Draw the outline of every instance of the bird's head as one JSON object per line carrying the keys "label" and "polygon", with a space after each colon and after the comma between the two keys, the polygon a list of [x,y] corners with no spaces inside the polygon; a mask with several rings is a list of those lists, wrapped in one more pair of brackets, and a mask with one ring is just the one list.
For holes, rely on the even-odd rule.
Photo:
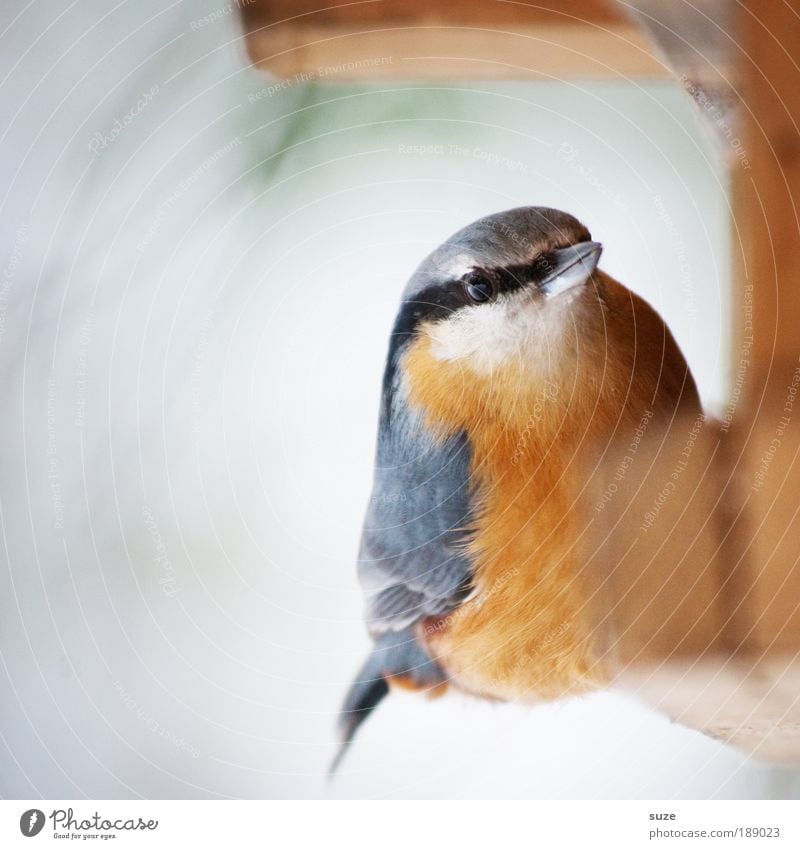
{"label": "bird's head", "polygon": [[[449,431],[494,419],[505,423],[530,420],[530,411],[543,396],[550,400],[542,414],[561,420],[567,403],[574,413],[587,404],[600,419],[617,419],[627,403],[637,410],[661,391],[661,383],[669,381],[669,391],[680,393],[688,368],[663,321],[647,303],[597,268],[602,249],[582,223],[565,212],[543,207],[523,207],[484,217],[451,236],[422,262],[407,284],[395,329],[394,345],[409,399],[427,410],[431,421]],[[603,410],[603,404],[621,408]]]}

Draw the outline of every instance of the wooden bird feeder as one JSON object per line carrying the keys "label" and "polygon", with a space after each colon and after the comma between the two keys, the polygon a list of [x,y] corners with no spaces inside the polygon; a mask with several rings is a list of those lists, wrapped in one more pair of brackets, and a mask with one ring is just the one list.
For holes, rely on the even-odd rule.
{"label": "wooden bird feeder", "polygon": [[278,77],[327,82],[399,80],[550,80],[569,79],[644,80],[678,78],[712,137],[730,176],[735,277],[732,282],[731,399],[722,424],[697,428],[694,422],[678,423],[671,433],[642,445],[642,472],[628,476],[596,525],[597,535],[591,542],[591,565],[603,589],[592,607],[603,642],[601,661],[617,684],[636,693],[677,720],[774,762],[800,763],[800,317],[800,0],[766,3],[753,0],[696,0],[691,4],[635,0],[544,0],[534,3],[493,0],[373,0],[318,3],[305,0],[242,0],[240,6],[251,62]]}

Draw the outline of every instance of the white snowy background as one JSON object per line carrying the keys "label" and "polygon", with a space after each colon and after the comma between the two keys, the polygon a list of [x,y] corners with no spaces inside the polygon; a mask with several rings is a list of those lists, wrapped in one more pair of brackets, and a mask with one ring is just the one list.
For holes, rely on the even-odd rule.
{"label": "white snowy background", "polygon": [[485,704],[454,695],[435,701],[393,695],[366,725],[336,781],[326,782],[338,704],[367,647],[354,564],[360,524],[368,495],[383,356],[400,289],[418,261],[446,235],[480,215],[521,204],[561,206],[582,219],[606,246],[601,266],[652,301],[666,317],[693,366],[707,405],[718,409],[726,394],[728,230],[725,184],[678,83],[547,81],[493,86],[291,85],[278,91],[246,62],[236,13],[217,0],[171,3],[81,1],[57,5],[6,1],[0,9],[0,358],[2,389],[0,504],[0,795],[7,797],[426,797],[597,798],[745,797],[792,794],[795,774],[763,766],[645,709],[629,697],[609,693],[539,708]]}

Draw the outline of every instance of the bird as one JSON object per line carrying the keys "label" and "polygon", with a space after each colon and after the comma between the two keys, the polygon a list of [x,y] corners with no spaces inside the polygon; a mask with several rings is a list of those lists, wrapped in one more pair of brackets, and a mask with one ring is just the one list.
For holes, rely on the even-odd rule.
{"label": "bird", "polygon": [[407,283],[392,331],[382,384],[373,486],[358,552],[358,577],[365,596],[365,618],[373,647],[345,697],[339,717],[340,748],[330,770],[335,771],[363,721],[395,687],[437,695],[451,687],[478,698],[534,704],[601,688],[605,682],[587,609],[591,589],[578,537],[588,521],[579,497],[588,475],[586,457],[601,450],[614,436],[651,423],[667,427],[676,417],[700,413],[700,398],[688,364],[662,317],[642,298],[598,268],[602,247],[579,220],[564,211],[527,205],[482,217],[449,237],[423,260]]}

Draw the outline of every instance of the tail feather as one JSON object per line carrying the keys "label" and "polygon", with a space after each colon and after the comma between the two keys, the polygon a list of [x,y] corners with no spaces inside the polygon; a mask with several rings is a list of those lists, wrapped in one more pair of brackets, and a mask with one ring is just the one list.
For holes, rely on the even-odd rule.
{"label": "tail feather", "polygon": [[329,776],[335,774],[359,727],[389,692],[389,687],[385,678],[381,675],[376,663],[376,656],[374,651],[361,668],[346,697],[340,713],[338,725],[341,740],[339,749],[329,768]]}
{"label": "tail feather", "polygon": [[378,638],[372,651],[358,673],[345,698],[339,717],[340,747],[328,771],[329,776],[335,774],[359,728],[376,707],[389,693],[388,679],[400,676],[420,689],[435,687],[446,680],[440,665],[430,658],[417,641],[410,629],[404,631],[387,633]]}

